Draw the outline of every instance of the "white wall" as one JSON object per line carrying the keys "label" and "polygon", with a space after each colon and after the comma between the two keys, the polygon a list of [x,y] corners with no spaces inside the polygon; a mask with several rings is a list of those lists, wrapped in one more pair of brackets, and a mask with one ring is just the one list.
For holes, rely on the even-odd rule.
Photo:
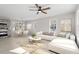
{"label": "white wall", "polygon": [[33,25],[32,28],[33,30],[37,32],[42,31],[48,32],[49,30],[49,19],[43,18],[45,19],[40,19],[28,22],[29,23]]}
{"label": "white wall", "polygon": [[[53,22],[53,20],[56,20],[57,27],[56,31],[57,33],[60,32],[60,21],[66,19],[71,19],[72,21],[72,32],[75,33],[75,18],[74,20],[75,16],[75,13],[67,13],[69,14],[64,14],[51,17],[40,18],[35,20],[26,21],[27,25],[28,23],[32,24],[32,31],[39,32],[39,31],[50,32],[50,28],[49,30],[50,25],[49,27],[50,22]],[[14,34],[13,27],[15,27],[14,23],[15,24],[17,21],[16,19],[11,19],[11,34],[14,35],[13,32]],[[21,20],[17,20],[20,21],[21,23]]]}
{"label": "white wall", "polygon": [[79,7],[78,10],[76,12],[76,23],[75,27],[76,31],[77,43],[79,48]]}
{"label": "white wall", "polygon": [[66,19],[71,19],[72,21],[72,32],[75,33],[75,27],[74,29],[75,25],[75,18],[74,20],[75,16],[75,13],[68,13],[69,14],[56,15],[58,16],[51,17],[47,17],[38,19],[33,21],[29,21],[28,23],[36,24],[35,25],[35,30],[36,32],[41,31],[49,32],[50,31],[49,27],[49,23],[52,22],[54,21],[52,20],[56,20],[57,27],[56,31],[57,33],[60,32],[60,21]]}
{"label": "white wall", "polygon": [[62,14],[63,15],[54,16],[51,20],[52,23],[54,19],[55,20],[56,20],[57,27],[56,32],[60,32],[60,21],[66,19],[71,19],[71,25],[72,23],[71,28],[72,32],[75,33],[75,11],[74,13]]}

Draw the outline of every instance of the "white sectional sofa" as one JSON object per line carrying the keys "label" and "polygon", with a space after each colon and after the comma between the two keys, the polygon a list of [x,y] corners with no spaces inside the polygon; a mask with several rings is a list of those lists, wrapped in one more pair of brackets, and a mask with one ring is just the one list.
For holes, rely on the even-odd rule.
{"label": "white sectional sofa", "polygon": [[79,49],[76,44],[74,40],[70,40],[65,38],[58,37],[56,38],[49,43],[47,47],[49,48],[47,49],[61,54],[79,54]]}
{"label": "white sectional sofa", "polygon": [[[48,44],[48,47],[47,45],[48,50],[58,53],[63,54],[79,54],[79,48],[78,48],[76,43],[75,42],[75,37],[74,36],[72,37],[73,36],[68,34],[67,37],[64,37],[65,33],[63,36],[60,34],[58,36],[48,35],[44,35],[43,33],[39,33],[38,36],[39,36],[43,39],[52,41]],[[62,37],[57,37],[60,36]],[[70,35],[70,40],[69,38]]]}
{"label": "white sectional sofa", "polygon": [[40,37],[45,40],[52,40],[56,37],[54,36],[43,35],[37,35]]}
{"label": "white sectional sofa", "polygon": [[52,40],[56,37],[54,36],[52,36],[54,35],[47,32],[43,34],[43,32],[39,32],[38,31],[37,36],[41,37],[41,39],[48,40]]}

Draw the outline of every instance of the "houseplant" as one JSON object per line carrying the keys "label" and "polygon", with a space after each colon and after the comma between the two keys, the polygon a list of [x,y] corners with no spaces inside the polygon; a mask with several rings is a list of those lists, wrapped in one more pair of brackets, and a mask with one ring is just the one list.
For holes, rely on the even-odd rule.
{"label": "houseplant", "polygon": [[33,39],[36,35],[35,33],[32,33],[32,34]]}

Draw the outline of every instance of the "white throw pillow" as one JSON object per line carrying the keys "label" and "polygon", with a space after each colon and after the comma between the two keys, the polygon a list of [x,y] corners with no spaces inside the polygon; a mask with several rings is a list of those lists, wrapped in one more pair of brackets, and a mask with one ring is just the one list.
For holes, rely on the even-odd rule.
{"label": "white throw pillow", "polygon": [[75,40],[75,35],[73,34],[71,34],[70,37],[71,40]]}
{"label": "white throw pillow", "polygon": [[66,36],[67,39],[71,39],[70,38],[71,33],[67,33]]}

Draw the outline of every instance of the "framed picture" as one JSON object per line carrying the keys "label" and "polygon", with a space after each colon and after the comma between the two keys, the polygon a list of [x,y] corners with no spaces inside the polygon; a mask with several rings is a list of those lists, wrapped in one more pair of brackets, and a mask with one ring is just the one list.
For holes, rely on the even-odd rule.
{"label": "framed picture", "polygon": [[51,21],[50,28],[51,32],[56,30],[56,20],[52,20],[54,21]]}

